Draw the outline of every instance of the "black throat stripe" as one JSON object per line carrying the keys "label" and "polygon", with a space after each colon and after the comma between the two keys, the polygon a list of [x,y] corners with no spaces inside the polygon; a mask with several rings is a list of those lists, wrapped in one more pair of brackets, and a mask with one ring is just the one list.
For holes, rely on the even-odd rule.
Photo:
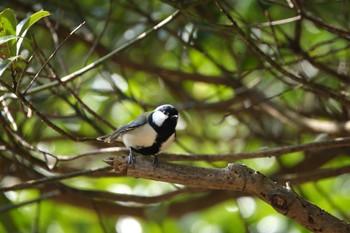
{"label": "black throat stripe", "polygon": [[162,144],[169,139],[172,134],[166,137],[165,137],[158,135],[156,139],[154,144],[152,144],[152,146],[148,147],[130,148],[137,153],[144,155],[153,155],[158,154]]}

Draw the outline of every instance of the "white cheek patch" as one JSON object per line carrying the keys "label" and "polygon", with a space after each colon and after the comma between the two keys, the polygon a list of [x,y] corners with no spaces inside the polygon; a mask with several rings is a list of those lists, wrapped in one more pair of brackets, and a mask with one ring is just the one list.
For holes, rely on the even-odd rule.
{"label": "white cheek patch", "polygon": [[152,116],[152,120],[158,127],[163,126],[161,125],[165,122],[164,121],[169,117],[162,112],[160,111],[155,111]]}

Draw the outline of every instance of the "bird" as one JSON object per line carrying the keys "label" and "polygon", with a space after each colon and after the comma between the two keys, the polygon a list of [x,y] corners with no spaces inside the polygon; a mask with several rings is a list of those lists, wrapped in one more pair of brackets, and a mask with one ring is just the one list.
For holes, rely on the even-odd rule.
{"label": "bird", "polygon": [[129,149],[128,164],[134,164],[136,161],[134,154],[135,153],[147,156],[153,155],[153,159],[152,163],[154,167],[158,165],[158,159],[157,154],[167,149],[175,139],[176,135],[176,127],[178,119],[178,112],[176,108],[169,104],[163,104],[154,109],[153,111],[144,113],[132,121],[119,127],[113,132],[110,134],[98,137],[97,140],[106,142],[107,143],[113,143],[117,141],[122,141],[125,146]]}

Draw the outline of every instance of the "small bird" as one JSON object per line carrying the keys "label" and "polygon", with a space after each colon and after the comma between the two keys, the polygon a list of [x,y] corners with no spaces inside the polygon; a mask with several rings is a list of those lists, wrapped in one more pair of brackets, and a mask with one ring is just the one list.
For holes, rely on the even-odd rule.
{"label": "small bird", "polygon": [[176,135],[175,128],[177,124],[178,116],[178,112],[176,108],[169,104],[165,104],[157,107],[154,111],[145,113],[141,115],[136,119],[118,128],[111,134],[99,137],[96,139],[108,143],[112,143],[116,141],[122,141],[129,150],[128,163],[132,164],[136,161],[133,152],[146,156],[150,155],[154,156],[153,162],[154,167],[158,165],[158,159],[157,154],[167,149],[174,140]]}

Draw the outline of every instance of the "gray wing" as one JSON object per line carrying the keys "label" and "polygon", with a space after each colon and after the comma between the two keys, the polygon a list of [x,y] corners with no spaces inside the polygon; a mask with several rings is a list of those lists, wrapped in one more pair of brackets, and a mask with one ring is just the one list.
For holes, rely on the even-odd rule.
{"label": "gray wing", "polygon": [[147,123],[147,115],[146,113],[141,115],[138,118],[131,122],[116,129],[113,133],[99,137],[96,139],[98,140],[110,143],[117,141],[119,137],[125,133],[134,129]]}

